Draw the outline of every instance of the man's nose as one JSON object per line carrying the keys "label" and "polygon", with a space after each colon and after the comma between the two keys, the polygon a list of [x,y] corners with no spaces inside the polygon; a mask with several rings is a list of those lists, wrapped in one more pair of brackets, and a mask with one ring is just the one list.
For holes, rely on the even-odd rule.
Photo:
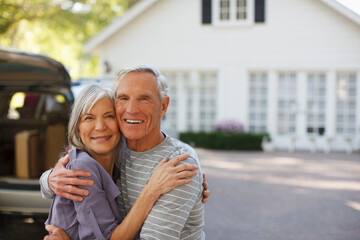
{"label": "man's nose", "polygon": [[127,105],[126,108],[127,113],[133,114],[137,112],[138,110],[138,105],[137,101],[133,100],[130,100]]}

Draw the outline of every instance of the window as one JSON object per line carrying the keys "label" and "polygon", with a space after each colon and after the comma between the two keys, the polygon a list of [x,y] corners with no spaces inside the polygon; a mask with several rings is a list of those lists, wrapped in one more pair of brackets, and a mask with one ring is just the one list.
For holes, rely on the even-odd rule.
{"label": "window", "polygon": [[[170,103],[165,117],[166,123],[171,129],[173,131],[179,131],[181,127],[181,131],[210,131],[214,129],[216,118],[216,96],[217,74],[213,72],[203,72],[198,74],[199,78],[193,79],[190,76],[189,72],[165,72],[164,74],[167,80],[169,88]],[[180,122],[182,126],[178,126]]]}
{"label": "window", "polygon": [[318,74],[312,73],[307,75],[307,133],[310,135],[324,135],[325,131],[325,119],[326,113],[325,115],[326,105],[326,78],[325,74]]}
{"label": "window", "polygon": [[167,73],[169,74],[164,73],[165,77],[166,76],[169,89],[169,90],[168,94],[171,100],[166,113],[165,117],[168,124],[172,129],[177,129],[177,110],[176,112],[177,106],[177,75],[173,73]]}
{"label": "window", "polygon": [[217,75],[214,73],[201,73],[200,76],[200,131],[210,131],[214,129],[216,118],[216,95]]}
{"label": "window", "polygon": [[279,135],[292,134],[296,132],[297,107],[296,96],[296,87],[297,81],[295,73],[281,73],[278,77],[278,123],[277,130]]}
{"label": "window", "polygon": [[264,73],[251,73],[249,80],[249,114],[248,118],[250,132],[255,133],[263,133],[267,131],[267,95],[268,97],[267,88],[267,75]]}
{"label": "window", "polygon": [[253,22],[253,0],[214,0],[213,2],[214,12],[213,16],[214,18],[214,22],[218,24],[238,24],[249,23]]}
{"label": "window", "polygon": [[341,135],[356,135],[356,97],[357,93],[356,84],[356,74],[352,73],[341,73],[337,75],[336,102],[336,132]]}
{"label": "window", "polygon": [[242,19],[246,19],[246,15],[247,11],[246,4],[247,0],[236,0],[236,18],[237,20]]}
{"label": "window", "polygon": [[[196,104],[194,100],[195,100],[196,91],[194,83],[191,81],[190,76],[188,72],[165,72],[164,74],[167,80],[169,89],[170,104],[167,111],[165,118],[168,126],[170,127],[172,131],[179,131],[179,120],[184,119],[181,117],[186,116],[185,122],[182,128],[186,131],[191,131],[196,130],[196,120],[200,113],[196,113],[194,108]],[[184,103],[186,107],[180,107],[184,105]]]}
{"label": "window", "polygon": [[68,116],[69,108],[63,95],[57,95],[41,93],[33,92],[18,92],[12,93],[2,94],[2,97],[11,98],[6,118],[14,120],[21,119],[27,119],[56,120],[61,119],[61,116]]}
{"label": "window", "polygon": [[219,19],[223,21],[224,20],[230,20],[230,0],[220,0],[219,13]]}
{"label": "window", "polygon": [[184,80],[186,101],[186,110],[187,122],[186,127],[188,131],[193,131],[194,129],[194,125],[195,119],[193,118],[197,115],[194,114],[194,104],[195,94],[194,87],[190,79],[188,74],[184,75]]}

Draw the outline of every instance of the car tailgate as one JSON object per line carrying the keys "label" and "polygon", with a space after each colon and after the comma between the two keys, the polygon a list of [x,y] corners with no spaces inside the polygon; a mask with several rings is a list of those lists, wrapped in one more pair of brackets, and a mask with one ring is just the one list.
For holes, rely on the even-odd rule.
{"label": "car tailgate", "polygon": [[43,199],[40,192],[39,179],[24,179],[8,178],[4,177],[0,179],[0,213],[6,214],[37,215],[42,214],[47,215],[51,204],[51,200],[47,199]]}

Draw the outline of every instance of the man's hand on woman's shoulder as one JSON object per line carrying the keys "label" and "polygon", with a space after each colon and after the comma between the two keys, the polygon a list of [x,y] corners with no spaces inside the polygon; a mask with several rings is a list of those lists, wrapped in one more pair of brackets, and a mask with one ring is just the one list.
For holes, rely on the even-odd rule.
{"label": "man's hand on woman's shoulder", "polygon": [[83,196],[87,196],[89,194],[88,190],[78,188],[76,185],[87,186],[93,185],[93,181],[88,179],[81,179],[78,177],[90,177],[91,173],[87,171],[81,170],[72,170],[66,169],[66,165],[70,160],[68,154],[58,160],[58,162],[53,169],[49,176],[48,181],[49,187],[56,195],[75,201],[83,201]]}

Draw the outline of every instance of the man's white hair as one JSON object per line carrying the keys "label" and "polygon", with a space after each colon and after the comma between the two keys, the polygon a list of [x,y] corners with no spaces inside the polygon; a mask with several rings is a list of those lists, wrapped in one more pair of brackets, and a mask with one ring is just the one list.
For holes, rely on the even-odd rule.
{"label": "man's white hair", "polygon": [[146,72],[150,73],[154,75],[157,81],[157,88],[160,99],[162,102],[168,95],[168,86],[166,80],[164,76],[160,74],[160,72],[157,67],[146,65],[140,65],[133,67],[120,70],[116,75],[113,82],[114,89],[116,94],[118,86],[121,81],[128,73],[137,72]]}

